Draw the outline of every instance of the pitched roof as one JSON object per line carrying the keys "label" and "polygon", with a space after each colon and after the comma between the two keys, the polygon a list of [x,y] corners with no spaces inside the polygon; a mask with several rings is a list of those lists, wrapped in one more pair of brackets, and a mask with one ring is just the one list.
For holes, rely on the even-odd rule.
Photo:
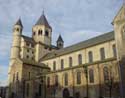
{"label": "pitched roof", "polygon": [[93,46],[99,44],[112,40],[114,40],[114,31],[108,33],[92,38],[87,40],[73,45],[65,48],[59,49],[61,50],[56,50],[47,54],[47,55],[40,59],[40,61],[42,61],[57,57],[62,55],[67,54],[72,52],[77,51],[81,49],[82,49]]}
{"label": "pitched roof", "polygon": [[60,34],[57,40],[57,43],[59,41],[64,42]]}
{"label": "pitched roof", "polygon": [[44,25],[50,28],[51,30],[51,27],[48,22],[44,14],[45,13],[43,13],[38,20],[35,25]]}
{"label": "pitched roof", "polygon": [[21,19],[19,18],[17,22],[16,21],[15,25],[19,25],[19,26],[23,27]]}
{"label": "pitched roof", "polygon": [[29,42],[35,44],[35,41],[30,37],[22,35],[22,36],[26,42]]}

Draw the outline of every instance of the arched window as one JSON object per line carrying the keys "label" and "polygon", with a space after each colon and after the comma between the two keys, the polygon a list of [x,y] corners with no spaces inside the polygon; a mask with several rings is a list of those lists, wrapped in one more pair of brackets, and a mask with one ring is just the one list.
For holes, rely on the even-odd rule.
{"label": "arched window", "polygon": [[57,70],[56,69],[56,62],[54,60],[53,65],[53,71]]}
{"label": "arched window", "polygon": [[105,58],[105,52],[104,48],[101,48],[100,51],[101,60],[104,60]]}
{"label": "arched window", "polygon": [[116,49],[116,45],[114,44],[112,47],[113,52],[113,56],[116,57],[117,57]]}
{"label": "arched window", "polygon": [[13,83],[15,80],[15,72],[13,75]]}
{"label": "arched window", "polygon": [[47,77],[47,87],[50,87],[50,77]]}
{"label": "arched window", "polygon": [[30,80],[31,75],[30,72],[27,74],[30,76],[28,76]]}
{"label": "arched window", "polygon": [[82,63],[82,55],[80,53],[78,56],[78,64],[81,65]]}
{"label": "arched window", "polygon": [[39,96],[41,96],[42,86],[43,85],[39,84]]}
{"label": "arched window", "polygon": [[64,69],[64,61],[65,60],[61,59],[61,69]]}
{"label": "arched window", "polygon": [[49,36],[49,33],[46,29],[45,34],[45,36]]}
{"label": "arched window", "polygon": [[125,25],[124,25],[121,30],[122,30],[121,33],[122,31],[122,36],[125,41]]}
{"label": "arched window", "polygon": [[55,85],[57,88],[58,84],[58,75],[56,75],[55,78]]}
{"label": "arched window", "polygon": [[33,32],[33,35],[35,35],[35,32]]}
{"label": "arched window", "polygon": [[27,83],[26,88],[26,92],[27,98],[29,95],[29,90],[30,88],[29,83]]}
{"label": "arched window", "polygon": [[89,72],[89,79],[90,83],[94,83],[94,73],[93,69],[90,69]]}
{"label": "arched window", "polygon": [[104,67],[103,69],[104,81],[105,82],[109,81],[109,71],[108,67]]}
{"label": "arched window", "polygon": [[69,74],[65,73],[64,78],[64,83],[66,87],[68,84],[68,75]]}
{"label": "arched window", "polygon": [[90,58],[88,58],[90,63],[93,62],[93,55],[92,51],[89,51],[88,53],[88,57]]}
{"label": "arched window", "polygon": [[38,35],[40,35],[40,29],[38,32]]}
{"label": "arched window", "polygon": [[18,75],[19,77],[18,73],[18,71],[16,75],[16,80],[18,80]]}
{"label": "arched window", "polygon": [[81,84],[81,72],[77,72],[77,84]]}
{"label": "arched window", "polygon": [[69,57],[69,67],[72,67],[72,57]]}

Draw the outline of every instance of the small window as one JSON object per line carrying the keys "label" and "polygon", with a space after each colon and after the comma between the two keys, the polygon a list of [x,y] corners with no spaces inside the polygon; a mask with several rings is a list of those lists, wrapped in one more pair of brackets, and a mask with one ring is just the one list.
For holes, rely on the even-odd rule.
{"label": "small window", "polygon": [[56,69],[56,62],[54,60],[53,65],[53,71],[57,70]]}
{"label": "small window", "polygon": [[113,56],[116,57],[117,57],[116,49],[116,45],[114,44],[112,47],[113,52]]}
{"label": "small window", "polygon": [[33,36],[34,35],[37,33],[33,32]]}
{"label": "small window", "polygon": [[29,58],[28,54],[27,56],[27,60]]}
{"label": "small window", "polygon": [[64,76],[64,81],[66,87],[68,84],[68,74],[66,72]]}
{"label": "small window", "polygon": [[82,55],[80,53],[78,56],[78,64],[81,65],[82,63]]}
{"label": "small window", "polygon": [[101,60],[104,60],[105,58],[105,52],[104,48],[101,48],[100,51]]}
{"label": "small window", "polygon": [[88,54],[89,59],[88,57],[89,60],[89,63],[92,63],[93,61],[93,55],[92,51],[89,51]]}
{"label": "small window", "polygon": [[17,28],[16,31],[19,32],[19,28]]}
{"label": "small window", "polygon": [[55,78],[55,86],[58,87],[58,75],[56,75]]}
{"label": "small window", "polygon": [[49,36],[49,33],[46,29],[45,34],[45,36]]}
{"label": "small window", "polygon": [[81,72],[77,72],[77,84],[81,84]]}
{"label": "small window", "polygon": [[29,52],[29,49],[27,49],[27,52]]}
{"label": "small window", "polygon": [[61,59],[61,69],[64,69],[64,61],[65,60]]}
{"label": "small window", "polygon": [[89,72],[89,79],[90,83],[94,83],[94,73],[93,69],[90,69]]}
{"label": "small window", "polygon": [[109,81],[109,71],[108,67],[104,67],[103,69],[104,81],[105,82]]}
{"label": "small window", "polygon": [[72,67],[72,61],[73,63],[72,58],[72,57],[69,57],[69,67]]}

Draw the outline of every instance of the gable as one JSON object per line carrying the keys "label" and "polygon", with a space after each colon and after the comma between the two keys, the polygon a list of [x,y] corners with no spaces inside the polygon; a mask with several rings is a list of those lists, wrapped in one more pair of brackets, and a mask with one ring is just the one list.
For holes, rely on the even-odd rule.
{"label": "gable", "polygon": [[123,5],[116,16],[115,17],[113,21],[114,22],[112,23],[117,22],[121,20],[124,20],[125,18],[125,5]]}

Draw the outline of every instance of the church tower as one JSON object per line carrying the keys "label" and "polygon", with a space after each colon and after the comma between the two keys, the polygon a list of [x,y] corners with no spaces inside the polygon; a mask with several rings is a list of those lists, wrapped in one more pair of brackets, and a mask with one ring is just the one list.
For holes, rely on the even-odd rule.
{"label": "church tower", "polygon": [[20,58],[20,48],[21,38],[23,27],[21,20],[22,19],[19,19],[14,26],[13,31],[13,38],[11,51],[10,60],[11,58],[10,65],[12,65],[15,59]]}
{"label": "church tower", "polygon": [[43,13],[40,17],[36,23],[33,27],[32,32],[33,32],[32,36],[35,41],[35,42],[39,42],[46,45],[50,46],[51,45],[51,41],[52,29],[47,20],[44,14],[44,11]]}
{"label": "church tower", "polygon": [[125,88],[125,6],[124,4],[118,13],[113,21],[113,23],[115,34],[115,38],[117,50],[117,58],[119,66],[120,83],[121,97],[121,98],[125,98],[125,92],[124,94]]}
{"label": "church tower", "polygon": [[57,46],[59,49],[63,48],[64,44],[64,42],[60,34],[57,40]]}

